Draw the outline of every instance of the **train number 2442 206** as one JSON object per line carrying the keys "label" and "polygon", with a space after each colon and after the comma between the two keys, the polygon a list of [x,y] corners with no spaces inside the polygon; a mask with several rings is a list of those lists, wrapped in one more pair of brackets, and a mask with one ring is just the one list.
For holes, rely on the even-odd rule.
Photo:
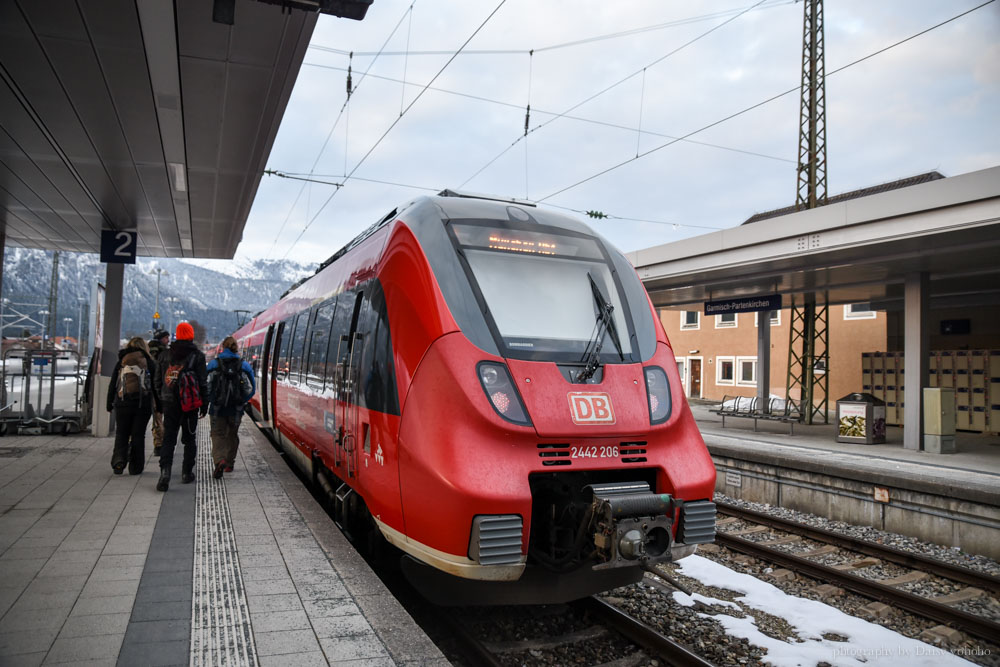
{"label": "train number 2442 206", "polygon": [[571,458],[615,458],[619,457],[619,446],[571,446]]}

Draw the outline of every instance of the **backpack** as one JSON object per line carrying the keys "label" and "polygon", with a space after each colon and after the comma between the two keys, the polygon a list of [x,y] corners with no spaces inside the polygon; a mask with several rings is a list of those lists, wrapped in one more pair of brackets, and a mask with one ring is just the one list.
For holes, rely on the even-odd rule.
{"label": "backpack", "polygon": [[128,402],[141,402],[145,395],[151,391],[149,376],[145,369],[140,366],[123,364],[120,368],[117,380],[117,395],[120,400]]}
{"label": "backpack", "polygon": [[237,410],[243,403],[243,397],[247,392],[243,391],[241,378],[242,374],[242,359],[238,358],[232,358],[220,359],[216,372],[216,376],[213,386],[213,395],[212,402],[216,409]]}
{"label": "backpack", "polygon": [[177,395],[182,412],[189,412],[199,409],[203,405],[198,380],[193,368],[195,353],[190,353],[186,361],[179,363],[171,363],[167,368],[164,378],[164,384]]}

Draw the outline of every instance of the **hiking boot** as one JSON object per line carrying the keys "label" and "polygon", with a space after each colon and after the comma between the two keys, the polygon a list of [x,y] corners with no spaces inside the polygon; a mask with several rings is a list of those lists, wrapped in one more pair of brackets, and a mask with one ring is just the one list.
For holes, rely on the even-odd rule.
{"label": "hiking boot", "polygon": [[195,476],[193,472],[183,472],[182,475],[181,481],[185,484],[191,483],[195,481]]}
{"label": "hiking boot", "polygon": [[226,468],[226,460],[220,460],[215,466],[213,472],[213,479],[220,479],[223,475],[223,473]]}
{"label": "hiking boot", "polygon": [[166,468],[161,468],[160,475],[159,479],[156,486],[156,490],[162,492],[166,492],[169,487],[169,482],[171,477],[171,473],[170,469]]}
{"label": "hiking boot", "polygon": [[116,463],[112,465],[113,469],[113,473],[116,475],[122,475],[125,467],[125,463]]}

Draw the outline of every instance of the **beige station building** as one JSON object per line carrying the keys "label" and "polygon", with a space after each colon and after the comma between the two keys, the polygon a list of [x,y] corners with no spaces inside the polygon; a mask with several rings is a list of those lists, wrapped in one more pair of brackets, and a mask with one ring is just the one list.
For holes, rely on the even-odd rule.
{"label": "beige station building", "polygon": [[[826,306],[828,368],[814,366],[815,373],[828,374],[827,409],[832,419],[837,399],[854,392],[869,393],[886,402],[886,423],[904,426],[906,448],[921,449],[923,388],[943,387],[954,389],[957,429],[1000,433],[1000,244],[1000,166],[947,178],[934,172],[832,197],[823,207],[797,212],[790,208],[755,215],[739,226],[627,254],[647,289],[673,347],[686,396],[714,401],[738,395],[800,400],[797,390],[787,391],[791,305],[814,293],[818,307]],[[772,311],[762,333],[757,311],[706,315],[706,305],[721,300],[758,299],[764,297],[778,299],[782,308]]]}

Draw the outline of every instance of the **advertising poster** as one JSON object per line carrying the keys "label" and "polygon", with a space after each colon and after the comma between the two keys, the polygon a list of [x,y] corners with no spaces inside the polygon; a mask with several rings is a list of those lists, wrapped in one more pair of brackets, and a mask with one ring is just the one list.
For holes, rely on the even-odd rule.
{"label": "advertising poster", "polygon": [[866,430],[866,406],[862,404],[856,405],[843,405],[839,406],[839,435],[842,437],[865,438]]}

